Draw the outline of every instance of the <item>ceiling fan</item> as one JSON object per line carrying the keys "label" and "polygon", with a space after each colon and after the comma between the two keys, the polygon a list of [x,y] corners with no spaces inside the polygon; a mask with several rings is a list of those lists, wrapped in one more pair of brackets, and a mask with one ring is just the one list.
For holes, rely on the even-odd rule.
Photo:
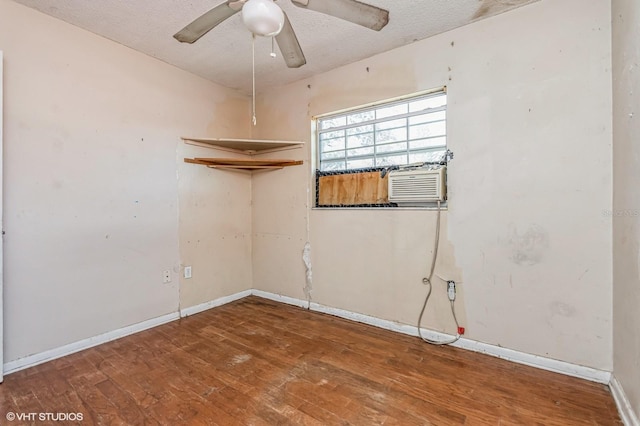
{"label": "ceiling fan", "polygon": [[[297,68],[307,63],[292,26],[286,14],[271,0],[228,0],[213,8],[189,24],[173,36],[180,42],[193,43],[227,19],[241,11],[244,24],[255,35],[275,37],[286,64],[290,68]],[[335,17],[378,31],[382,29],[389,21],[389,11],[355,0],[291,0],[294,6],[326,14]]]}

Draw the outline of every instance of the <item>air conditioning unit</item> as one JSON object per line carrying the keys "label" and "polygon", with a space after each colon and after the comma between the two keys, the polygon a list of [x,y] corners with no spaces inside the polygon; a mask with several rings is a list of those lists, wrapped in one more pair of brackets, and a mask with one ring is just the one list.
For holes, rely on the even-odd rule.
{"label": "air conditioning unit", "polygon": [[401,206],[423,206],[434,202],[446,200],[446,166],[435,169],[413,169],[392,171],[389,173],[388,186],[388,194],[389,202],[396,203]]}

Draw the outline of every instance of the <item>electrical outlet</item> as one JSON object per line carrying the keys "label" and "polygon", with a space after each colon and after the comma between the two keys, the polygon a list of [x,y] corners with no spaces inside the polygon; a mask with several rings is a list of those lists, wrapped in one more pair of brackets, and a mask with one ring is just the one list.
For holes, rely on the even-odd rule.
{"label": "electrical outlet", "polygon": [[170,283],[171,281],[171,272],[170,270],[166,270],[164,271],[163,272],[163,283]]}
{"label": "electrical outlet", "polygon": [[454,301],[456,297],[456,285],[454,281],[447,281],[447,291],[448,297],[450,301]]}
{"label": "electrical outlet", "polygon": [[190,266],[185,266],[184,269],[184,277],[185,279],[189,279],[192,278],[192,267]]}

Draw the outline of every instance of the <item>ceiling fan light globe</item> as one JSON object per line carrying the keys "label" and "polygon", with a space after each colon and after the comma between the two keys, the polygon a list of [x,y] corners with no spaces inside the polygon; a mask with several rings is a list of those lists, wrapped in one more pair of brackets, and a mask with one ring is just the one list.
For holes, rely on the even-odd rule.
{"label": "ceiling fan light globe", "polygon": [[242,9],[242,20],[246,27],[254,34],[262,36],[274,36],[279,34],[283,27],[285,18],[282,10],[271,0],[248,0],[244,5]]}

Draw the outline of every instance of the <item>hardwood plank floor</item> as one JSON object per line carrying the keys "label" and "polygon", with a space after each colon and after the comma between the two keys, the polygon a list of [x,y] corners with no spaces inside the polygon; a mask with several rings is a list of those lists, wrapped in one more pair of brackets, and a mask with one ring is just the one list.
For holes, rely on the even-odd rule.
{"label": "hardwood plank floor", "polygon": [[622,425],[607,386],[560,375],[451,347],[432,347],[415,338],[255,297],[249,297],[226,305],[7,376],[0,388],[0,424],[45,424],[41,422],[4,421],[7,413],[82,413],[82,424],[253,425],[293,424],[298,425],[363,425],[378,424],[403,425]]}

